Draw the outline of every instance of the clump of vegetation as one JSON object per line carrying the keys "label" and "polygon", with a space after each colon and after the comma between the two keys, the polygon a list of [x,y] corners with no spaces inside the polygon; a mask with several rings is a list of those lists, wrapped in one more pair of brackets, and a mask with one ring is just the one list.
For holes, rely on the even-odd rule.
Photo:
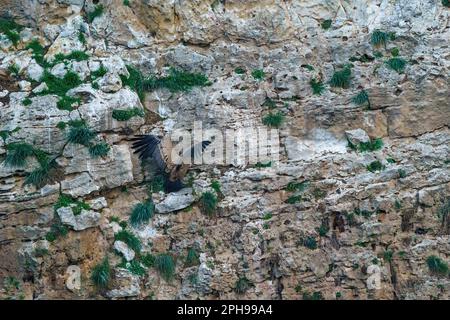
{"label": "clump of vegetation", "polygon": [[123,0],[123,5],[126,6],[130,7],[130,3],[129,0]]}
{"label": "clump of vegetation", "polygon": [[74,105],[78,106],[80,104],[81,100],[80,98],[68,96],[64,95],[57,103],[57,108],[61,110],[65,110],[70,112],[70,111],[74,110]]}
{"label": "clump of vegetation", "polygon": [[394,58],[395,57],[399,56],[399,50],[396,46],[395,48],[392,48],[391,50],[391,54]]}
{"label": "clump of vegetation", "polygon": [[221,194],[221,186],[219,181],[215,180],[213,180],[210,185],[213,190],[218,194]]}
{"label": "clump of vegetation", "polygon": [[19,68],[17,64],[10,64],[7,69],[8,69],[8,72],[12,75],[18,75],[19,73]]}
{"label": "clump of vegetation", "polygon": [[368,94],[365,90],[361,90],[357,95],[352,98],[352,102],[358,105],[362,105],[366,103],[368,104],[368,108],[370,109],[370,102]]}
{"label": "clump of vegetation", "polygon": [[449,274],[449,268],[447,263],[440,258],[434,255],[432,255],[428,257],[426,261],[430,272],[437,275],[446,276]]}
{"label": "clump of vegetation", "polygon": [[270,167],[272,166],[272,162],[270,161],[269,161],[265,163],[258,162],[255,164],[255,168],[265,168]]}
{"label": "clump of vegetation", "polygon": [[332,23],[332,20],[330,19],[326,19],[328,20],[324,20],[321,24],[322,29],[327,30],[331,27]]}
{"label": "clump of vegetation", "polygon": [[93,131],[84,124],[83,125],[71,126],[71,127],[67,136],[67,140],[71,143],[78,144],[88,147],[89,146],[91,141],[95,136],[95,132]]}
{"label": "clump of vegetation", "polygon": [[144,267],[142,266],[140,262],[136,260],[133,260],[129,262],[124,261],[118,266],[126,269],[132,273],[138,276],[142,276],[145,275],[146,271]]}
{"label": "clump of vegetation", "polygon": [[17,45],[20,40],[20,36],[19,33],[23,28],[23,27],[12,20],[10,19],[0,18],[0,33],[1,33],[5,34],[8,39],[12,42],[14,46],[18,46]]}
{"label": "clump of vegetation", "polygon": [[320,226],[321,227],[317,228],[317,231],[321,237],[325,237],[329,231],[330,229],[328,224],[323,222]]}
{"label": "clump of vegetation", "polygon": [[312,294],[308,292],[304,292],[303,295],[303,300],[324,300],[323,296],[321,292],[313,292]]}
{"label": "clump of vegetation", "polygon": [[150,183],[148,187],[148,191],[151,193],[155,193],[157,192],[164,191],[164,177],[161,175],[155,175]]}
{"label": "clump of vegetation", "polygon": [[312,88],[314,94],[317,95],[321,95],[325,88],[323,82],[315,79],[311,79],[310,82],[310,84]]}
{"label": "clump of vegetation", "polygon": [[111,270],[110,266],[109,261],[106,257],[102,262],[96,265],[93,269],[91,275],[91,280],[96,287],[101,288],[107,288],[110,282],[111,278]]}
{"label": "clump of vegetation", "polygon": [[368,170],[373,173],[377,171],[381,171],[384,170],[385,167],[380,161],[376,160],[372,162],[366,167],[367,169]]}
{"label": "clump of vegetation", "polygon": [[6,142],[6,139],[13,133],[17,132],[22,129],[19,127],[14,128],[16,129],[10,130],[1,130],[0,133],[0,138],[4,141],[2,142]]}
{"label": "clump of vegetation", "polygon": [[130,65],[126,65],[127,71],[128,69],[129,77],[128,78],[122,75],[120,75],[121,81],[122,79],[123,86],[128,86],[132,90],[136,92],[141,101],[143,101],[145,96],[144,89],[144,79],[142,73],[136,68]]}
{"label": "clump of vegetation", "polygon": [[76,50],[69,53],[70,54],[65,54],[59,53],[55,55],[51,65],[55,65],[66,60],[74,60],[79,62],[82,61],[87,60],[89,59],[89,55],[84,52],[79,50]]}
{"label": "clump of vegetation", "polygon": [[398,57],[393,57],[386,62],[389,68],[393,69],[394,70],[399,73],[402,73],[407,63],[406,60],[403,59]]}
{"label": "clump of vegetation", "polygon": [[314,71],[314,67],[312,65],[306,64],[302,64],[301,67],[306,69],[310,71]]}
{"label": "clump of vegetation", "polygon": [[270,109],[275,109],[276,107],[276,102],[271,99],[272,98],[266,97],[266,99],[264,103],[263,102],[263,106],[268,107]]}
{"label": "clump of vegetation", "polygon": [[313,250],[317,249],[317,243],[316,239],[312,236],[309,236],[304,239],[303,240],[303,246],[307,247],[309,249]]}
{"label": "clump of vegetation", "polygon": [[388,262],[391,262],[393,258],[394,252],[391,250],[386,250],[383,254],[383,259]]}
{"label": "clump of vegetation", "polygon": [[353,150],[359,151],[362,152],[372,152],[378,150],[380,150],[383,146],[383,142],[381,138],[377,138],[366,142],[360,142],[358,146],[354,144],[348,140],[348,146]]}
{"label": "clump of vegetation", "polygon": [[448,7],[450,7],[450,1],[448,0],[442,0],[442,5]]}
{"label": "clump of vegetation", "polygon": [[168,282],[169,282],[174,278],[175,270],[175,264],[174,260],[172,256],[168,254],[161,254],[157,256],[156,256],[154,265],[156,270],[157,270],[161,277]]}
{"label": "clump of vegetation", "polygon": [[95,18],[100,16],[103,14],[104,10],[104,8],[102,4],[98,4],[94,9],[94,10],[88,13],[87,14],[87,19],[89,23],[92,23]]}
{"label": "clump of vegetation", "polygon": [[371,44],[377,47],[382,45],[385,46],[389,38],[389,37],[388,33],[382,31],[377,29],[377,30],[374,31],[371,36]]}
{"label": "clump of vegetation", "polygon": [[234,291],[238,294],[243,294],[249,289],[254,286],[252,282],[244,276],[245,277],[240,277],[236,282],[234,289]]}
{"label": "clump of vegetation", "polygon": [[263,220],[270,220],[272,218],[272,214],[270,213],[265,213],[263,217]]}
{"label": "clump of vegetation", "polygon": [[94,80],[102,77],[108,72],[107,68],[103,66],[103,64],[96,70],[92,71],[90,75],[92,80]]}
{"label": "clump of vegetation", "polygon": [[26,159],[31,156],[36,156],[39,152],[31,145],[27,143],[11,143],[6,145],[6,149],[7,153],[4,161],[6,165],[16,167],[24,167],[26,164]]}
{"label": "clump of vegetation", "polygon": [[360,62],[365,63],[372,62],[375,58],[370,56],[366,54],[364,54],[357,57],[355,56],[350,57],[349,60],[351,62],[359,61]]}
{"label": "clump of vegetation", "polygon": [[245,69],[241,67],[236,67],[238,68],[234,68],[236,69],[234,70],[236,74],[241,74],[241,75],[246,73],[246,70]]}
{"label": "clump of vegetation", "polygon": [[45,159],[46,160],[42,159],[40,162],[40,167],[36,168],[32,172],[28,173],[25,179],[24,183],[25,185],[30,184],[34,185],[36,188],[40,188],[46,185],[51,179],[50,171],[51,169],[56,167],[56,161],[53,160],[49,162]]}
{"label": "clump of vegetation", "polygon": [[62,79],[55,76],[49,72],[50,71],[45,70],[43,75],[41,81],[46,83],[48,89],[41,92],[40,95],[53,94],[57,95],[63,98],[68,91],[82,84],[82,82],[78,74],[72,71],[67,72]]}
{"label": "clump of vegetation", "polygon": [[155,263],[155,256],[149,253],[146,254],[141,256],[140,259],[141,263],[146,267],[149,268],[154,267]]}
{"label": "clump of vegetation", "polygon": [[68,228],[62,224],[61,220],[57,217],[56,216],[54,223],[51,225],[50,230],[45,236],[46,240],[50,242],[54,242],[58,237],[65,236],[68,234]]}
{"label": "clump of vegetation", "polygon": [[440,206],[437,212],[438,217],[441,219],[443,225],[446,222],[450,215],[450,198],[441,206]]}
{"label": "clump of vegetation", "polygon": [[32,104],[32,100],[29,98],[25,98],[22,102],[22,103],[24,106],[28,106]]}
{"label": "clump of vegetation", "polygon": [[146,202],[135,205],[131,213],[130,218],[130,222],[133,227],[137,227],[147,222],[153,217],[154,213],[154,205],[151,199],[150,199],[146,201]]}
{"label": "clump of vegetation", "polygon": [[194,248],[190,248],[187,254],[185,266],[188,267],[190,267],[195,266],[200,264],[200,261],[198,252]]}
{"label": "clump of vegetation", "polygon": [[407,175],[406,171],[403,169],[398,169],[398,172],[399,178],[405,178]]}
{"label": "clump of vegetation", "polygon": [[103,157],[107,155],[110,149],[110,145],[105,142],[99,142],[101,143],[93,144],[89,145],[89,153],[92,158],[94,158]]}
{"label": "clump of vegetation", "polygon": [[293,181],[287,184],[289,185],[286,186],[286,190],[290,192],[292,192],[297,191],[302,192],[308,187],[309,183],[308,181],[296,182]]}
{"label": "clump of vegetation", "polygon": [[258,81],[260,81],[264,80],[266,75],[265,76],[265,72],[261,69],[257,69],[253,70],[251,74],[252,74],[253,78]]}
{"label": "clump of vegetation", "polygon": [[192,73],[181,70],[178,70],[174,68],[170,68],[169,75],[161,78],[151,77],[145,80],[144,85],[146,90],[149,90],[161,88],[166,88],[172,92],[183,92],[190,91],[194,87],[198,86],[201,87],[209,85],[210,83],[208,79],[205,75],[198,73]]}
{"label": "clump of vegetation", "polygon": [[144,113],[142,109],[136,107],[136,108],[121,109],[117,109],[113,110],[112,115],[112,117],[118,121],[126,121],[130,119],[135,116],[144,117]]}
{"label": "clump of vegetation", "polygon": [[45,51],[44,48],[37,39],[33,39],[30,43],[27,44],[26,49],[31,49],[33,53],[33,57],[38,64],[43,65],[44,65],[45,67],[46,63],[44,60]]}
{"label": "clump of vegetation", "polygon": [[269,112],[266,116],[263,117],[262,122],[265,125],[271,127],[278,128],[280,127],[284,120],[284,116],[282,112],[278,112],[276,113]]}
{"label": "clump of vegetation", "polygon": [[142,245],[139,239],[134,235],[128,231],[126,230],[122,230],[117,233],[116,232],[115,237],[114,237],[116,241],[121,241],[127,244],[131,249],[137,253],[141,252],[142,246]]}
{"label": "clump of vegetation", "polygon": [[330,81],[330,85],[333,87],[348,88],[350,87],[351,75],[351,69],[348,65],[341,70],[334,73]]}
{"label": "clump of vegetation", "polygon": [[354,215],[361,216],[367,218],[371,216],[375,213],[375,211],[371,211],[364,209],[362,210],[358,208],[355,208],[354,211]]}
{"label": "clump of vegetation", "polygon": [[218,200],[215,194],[211,192],[208,191],[203,193],[200,199],[202,210],[203,208],[204,213],[205,213],[210,216],[215,212],[217,206]]}
{"label": "clump of vegetation", "polygon": [[80,215],[82,210],[89,210],[90,208],[89,204],[85,203],[84,201],[80,201],[73,198],[69,195],[64,194],[60,194],[60,195],[57,202],[55,203],[54,208],[56,210],[63,207],[69,207],[71,208],[74,215]]}
{"label": "clump of vegetation", "polygon": [[81,30],[78,34],[78,40],[84,45],[88,44],[87,43],[86,37],[85,36],[83,32],[82,34]]}
{"label": "clump of vegetation", "polygon": [[286,201],[286,203],[290,204],[294,204],[302,201],[300,200],[302,199],[300,195],[293,195],[289,197]]}

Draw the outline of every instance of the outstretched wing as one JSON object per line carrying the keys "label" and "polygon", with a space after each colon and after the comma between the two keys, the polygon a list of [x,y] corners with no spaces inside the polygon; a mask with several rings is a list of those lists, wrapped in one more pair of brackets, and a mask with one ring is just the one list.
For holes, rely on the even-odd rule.
{"label": "outstretched wing", "polygon": [[161,140],[156,137],[152,135],[139,135],[130,140],[134,141],[131,148],[135,149],[134,153],[138,153],[141,160],[145,160],[152,159],[160,170],[167,171],[168,168],[171,167],[170,154],[172,147],[170,139],[165,138]]}

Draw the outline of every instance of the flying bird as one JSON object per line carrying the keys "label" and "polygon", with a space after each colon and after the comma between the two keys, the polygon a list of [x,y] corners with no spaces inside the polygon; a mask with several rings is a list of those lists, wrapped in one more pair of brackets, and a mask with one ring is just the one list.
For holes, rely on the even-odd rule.
{"label": "flying bird", "polygon": [[182,159],[190,158],[191,159],[190,163],[175,163],[172,160],[172,153],[173,145],[170,136],[166,135],[160,139],[153,135],[137,135],[130,140],[134,141],[131,148],[135,149],[134,153],[138,153],[140,161],[152,160],[156,164],[157,170],[164,176],[164,187],[166,192],[176,192],[184,187],[182,180],[190,168],[194,158],[201,156],[206,147],[211,144],[211,141],[206,140],[202,141],[185,151],[182,156]]}

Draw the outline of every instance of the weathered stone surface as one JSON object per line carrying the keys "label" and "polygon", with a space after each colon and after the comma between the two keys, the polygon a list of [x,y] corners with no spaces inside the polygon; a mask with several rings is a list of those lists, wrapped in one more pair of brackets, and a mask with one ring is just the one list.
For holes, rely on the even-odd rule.
{"label": "weathered stone surface", "polygon": [[127,244],[121,241],[115,241],[114,244],[114,248],[119,252],[122,254],[126,261],[130,261],[134,259],[135,255],[135,252],[127,246]]}
{"label": "weathered stone surface", "polygon": [[194,201],[194,197],[192,193],[192,188],[186,188],[176,192],[170,193],[164,197],[164,199],[160,202],[155,204],[156,212],[161,213],[167,213],[183,209],[191,205]]}
{"label": "weathered stone surface", "polygon": [[70,207],[63,207],[56,210],[60,218],[62,223],[68,225],[73,228],[74,231],[79,231],[98,226],[100,221],[100,217],[101,217],[99,213],[91,210],[86,210],[82,209],[80,214],[75,215]]}

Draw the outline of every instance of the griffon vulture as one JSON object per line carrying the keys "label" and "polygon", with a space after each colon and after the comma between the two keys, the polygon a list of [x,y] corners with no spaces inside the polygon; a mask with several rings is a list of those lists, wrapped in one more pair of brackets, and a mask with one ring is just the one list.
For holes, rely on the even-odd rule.
{"label": "griffon vulture", "polygon": [[[135,149],[134,153],[139,153],[139,160],[153,160],[157,168],[164,175],[164,185],[166,192],[173,192],[182,189],[184,186],[181,181],[190,168],[191,164],[183,162],[179,164],[173,162],[171,157],[173,145],[170,136],[165,136],[161,139],[159,139],[153,135],[138,135],[130,140],[134,141],[131,148]],[[206,147],[212,143],[209,141],[205,140],[192,147],[183,153],[183,159],[190,157],[192,163],[195,156],[200,157]]]}

